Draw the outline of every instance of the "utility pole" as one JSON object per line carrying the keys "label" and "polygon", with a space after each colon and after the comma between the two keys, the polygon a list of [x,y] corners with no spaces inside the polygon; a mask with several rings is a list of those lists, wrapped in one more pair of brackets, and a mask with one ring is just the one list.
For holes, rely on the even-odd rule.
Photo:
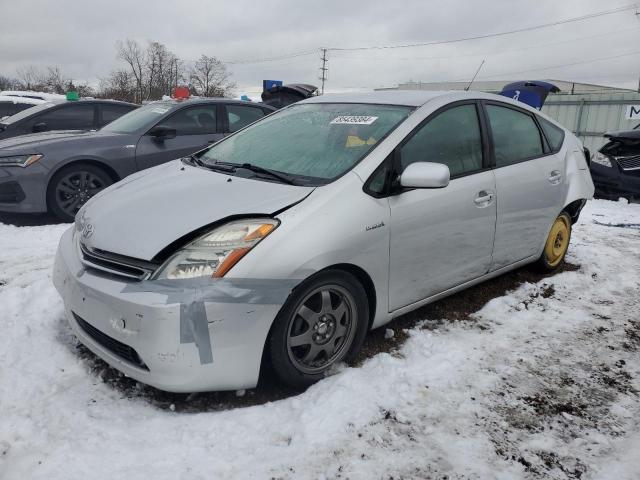
{"label": "utility pole", "polygon": [[325,94],[324,93],[325,82],[327,78],[326,73],[329,70],[326,66],[328,60],[327,57],[327,48],[323,48],[321,49],[322,53],[322,57],[319,58],[322,60],[322,67],[320,68],[321,72],[321,77],[318,78],[322,81],[321,91],[321,94]]}

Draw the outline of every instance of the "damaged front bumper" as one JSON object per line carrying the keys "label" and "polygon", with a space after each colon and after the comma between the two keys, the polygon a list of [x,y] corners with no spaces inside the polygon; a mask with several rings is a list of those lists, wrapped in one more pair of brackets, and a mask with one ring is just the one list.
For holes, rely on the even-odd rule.
{"label": "damaged front bumper", "polygon": [[209,278],[137,282],[124,280],[87,268],[81,263],[71,227],[63,236],[59,245],[54,268],[54,283],[64,302],[66,314],[74,333],[85,346],[116,369],[141,382],[166,391],[189,392],[251,388],[257,384],[264,345],[273,320],[293,287],[293,282],[284,280],[218,279]]}

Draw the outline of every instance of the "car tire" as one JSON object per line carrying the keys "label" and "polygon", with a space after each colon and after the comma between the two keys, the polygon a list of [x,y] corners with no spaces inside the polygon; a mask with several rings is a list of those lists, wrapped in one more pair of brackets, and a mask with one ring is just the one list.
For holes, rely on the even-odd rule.
{"label": "car tire", "polygon": [[56,172],[50,181],[47,191],[47,203],[49,210],[64,222],[73,222],[76,212],[93,196],[113,183],[111,176],[103,169],[94,165],[82,163],[67,166]]}
{"label": "car tire", "polygon": [[569,246],[571,234],[572,224],[571,218],[568,213],[563,211],[555,220],[549,232],[546,240],[544,249],[536,264],[537,269],[542,272],[552,272],[558,269],[563,263]]}
{"label": "car tire", "polygon": [[340,270],[326,270],[312,276],[296,287],[276,317],[269,339],[269,351],[273,369],[280,380],[289,386],[296,388],[306,387],[325,377],[332,367],[341,362],[347,362],[353,359],[360,349],[369,327],[369,309],[366,293],[360,282],[350,273]]}

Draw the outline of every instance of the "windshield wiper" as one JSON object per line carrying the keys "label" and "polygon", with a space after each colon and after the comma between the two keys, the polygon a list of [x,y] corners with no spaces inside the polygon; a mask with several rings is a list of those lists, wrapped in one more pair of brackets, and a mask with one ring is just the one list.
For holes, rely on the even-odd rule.
{"label": "windshield wiper", "polygon": [[284,183],[291,185],[299,185],[291,177],[283,173],[268,169],[249,163],[238,164],[227,162],[223,162],[217,161],[212,164],[208,164],[208,166],[219,165],[232,166],[236,168],[236,170],[240,168],[252,171],[261,174],[266,175],[279,180]]}
{"label": "windshield wiper", "polygon": [[213,163],[204,163],[196,154],[191,154],[184,158],[188,159],[196,165],[199,166],[216,171],[219,171],[225,173],[234,173],[236,169],[222,164],[218,164],[217,162]]}

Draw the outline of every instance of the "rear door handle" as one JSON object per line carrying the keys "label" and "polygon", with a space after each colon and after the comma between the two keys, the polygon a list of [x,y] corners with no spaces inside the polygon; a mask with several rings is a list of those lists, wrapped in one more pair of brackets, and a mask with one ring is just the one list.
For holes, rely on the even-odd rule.
{"label": "rear door handle", "polygon": [[483,190],[477,193],[477,195],[474,200],[475,205],[480,208],[483,208],[490,205],[493,201],[495,197],[495,193],[491,191]]}
{"label": "rear door handle", "polygon": [[558,170],[553,170],[549,175],[548,180],[550,183],[554,185],[560,183],[560,182],[562,178],[561,172]]}

